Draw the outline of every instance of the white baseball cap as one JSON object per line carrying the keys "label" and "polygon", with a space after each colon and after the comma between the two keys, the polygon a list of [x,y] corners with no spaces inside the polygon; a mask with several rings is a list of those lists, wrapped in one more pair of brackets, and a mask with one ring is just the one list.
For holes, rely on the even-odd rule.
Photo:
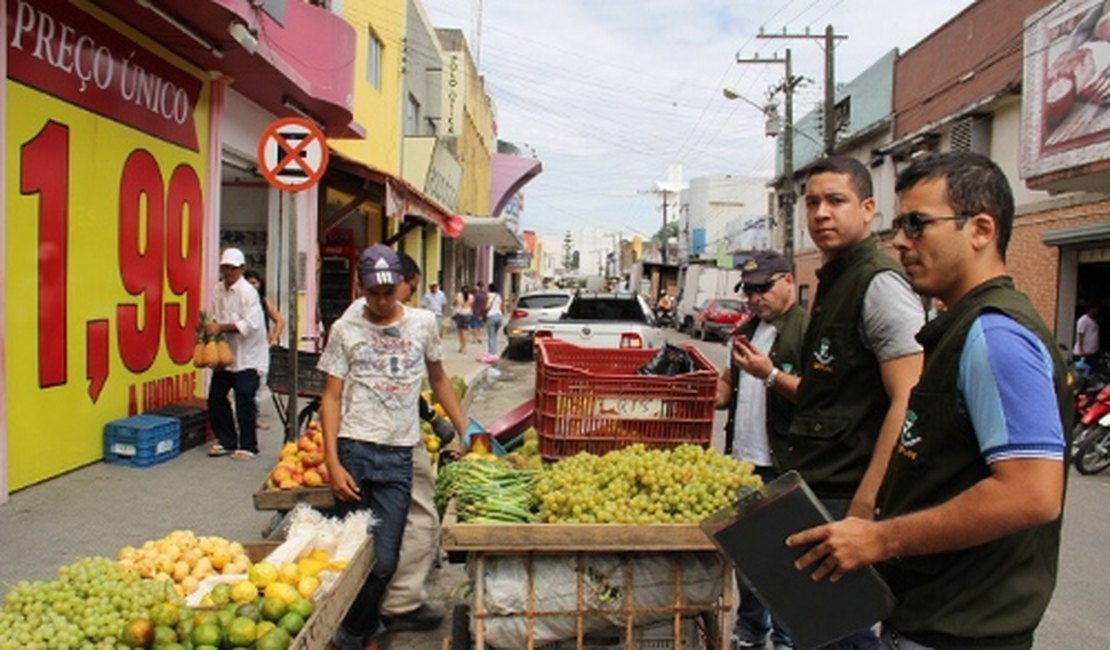
{"label": "white baseball cap", "polygon": [[224,250],[220,259],[220,266],[226,266],[241,267],[245,266],[245,257],[242,251],[237,248],[228,248]]}

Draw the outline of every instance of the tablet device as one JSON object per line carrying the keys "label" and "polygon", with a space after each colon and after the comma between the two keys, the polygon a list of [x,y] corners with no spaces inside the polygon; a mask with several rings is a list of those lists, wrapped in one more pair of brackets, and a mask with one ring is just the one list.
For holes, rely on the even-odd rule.
{"label": "tablet device", "polygon": [[875,570],[870,567],[848,573],[835,583],[828,580],[814,581],[810,575],[814,566],[800,572],[793,564],[809,547],[788,548],[784,540],[793,533],[831,521],[829,514],[797,472],[791,470],[767,484],[742,496],[736,503],[721,510],[701,522],[701,527],[733,562],[741,576],[769,609],[777,622],[790,634],[797,648],[815,648],[832,642],[884,619],[893,608],[894,600],[890,590]]}

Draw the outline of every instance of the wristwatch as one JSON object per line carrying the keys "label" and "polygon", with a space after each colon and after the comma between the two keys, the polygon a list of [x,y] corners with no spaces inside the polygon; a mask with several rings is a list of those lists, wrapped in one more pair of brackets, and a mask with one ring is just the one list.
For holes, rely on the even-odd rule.
{"label": "wristwatch", "polygon": [[773,367],[769,374],[763,379],[763,383],[766,388],[773,388],[778,375],[779,375],[780,371],[777,367]]}

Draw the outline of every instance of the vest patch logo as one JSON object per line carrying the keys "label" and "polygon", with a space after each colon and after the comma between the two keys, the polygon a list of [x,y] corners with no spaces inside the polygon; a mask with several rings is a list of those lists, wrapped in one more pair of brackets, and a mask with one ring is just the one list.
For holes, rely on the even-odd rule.
{"label": "vest patch logo", "polygon": [[813,355],[815,362],[812,369],[830,373],[834,371],[832,365],[835,360],[835,356],[830,352],[831,342],[827,337],[822,337],[819,341],[818,348],[814,351]]}
{"label": "vest patch logo", "polygon": [[917,460],[918,452],[912,449],[922,440],[921,436],[917,434],[915,425],[918,415],[912,410],[907,410],[905,418],[901,430],[898,447],[898,453],[912,460]]}

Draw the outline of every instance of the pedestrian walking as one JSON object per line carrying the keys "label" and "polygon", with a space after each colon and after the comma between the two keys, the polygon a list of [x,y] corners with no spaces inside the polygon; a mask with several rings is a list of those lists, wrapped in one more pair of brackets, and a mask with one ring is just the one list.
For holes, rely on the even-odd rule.
{"label": "pedestrian walking", "polygon": [[483,332],[485,325],[485,317],[489,296],[485,286],[480,282],[475,285],[475,290],[473,294],[472,312],[472,316],[470,324],[471,332],[471,342],[478,344],[483,343]]}
{"label": "pedestrian walking", "polygon": [[[263,376],[269,369],[269,351],[263,319],[263,311],[258,292],[244,277],[245,257],[241,250],[232,247],[223,251],[220,260],[220,279],[213,291],[213,321],[205,327],[209,335],[225,334],[234,359],[228,367],[215,369],[212,374],[207,401],[209,418],[216,441],[208,450],[210,457],[230,454],[233,459],[242,460],[254,458],[258,452],[257,431],[258,404],[255,398]],[[233,391],[235,402],[234,416],[228,396]]]}
{"label": "pedestrian walking", "polygon": [[459,352],[465,354],[471,326],[474,304],[474,297],[471,293],[467,285],[463,285],[455,296],[452,307],[453,319],[458,333],[459,341]]}
{"label": "pedestrian walking", "polygon": [[398,299],[398,287],[404,282],[397,253],[381,244],[368,247],[359,258],[359,273],[362,295],[366,302],[361,315],[354,318],[343,316],[334,324],[317,367],[328,375],[321,401],[321,418],[325,439],[325,453],[333,490],[339,504],[370,509],[377,522],[371,531],[374,539],[375,563],[330,643],[339,650],[361,650],[365,643],[385,632],[380,610],[384,594],[396,570],[413,488],[413,453],[421,438],[417,412],[422,380],[426,377],[457,430],[465,430],[466,422],[453,387],[442,365],[443,355],[434,316],[425,310],[406,307]]}
{"label": "pedestrian walking", "polygon": [[487,351],[490,356],[496,356],[498,353],[498,335],[504,321],[503,314],[503,300],[494,283],[489,283],[488,288],[487,306],[485,317],[487,341]]}
{"label": "pedestrian walking", "polygon": [[433,283],[429,285],[429,289],[421,299],[421,307],[429,310],[436,316],[439,327],[439,334],[441,339],[446,336],[448,326],[448,322],[445,316],[445,311],[447,300],[446,296],[437,283]]}
{"label": "pedestrian walking", "polygon": [[878,497],[877,520],[853,517],[792,535],[786,543],[798,547],[814,545],[796,563],[816,579],[837,579],[860,568],[877,563],[896,596],[895,610],[882,625],[883,648],[1028,648],[1055,586],[1067,465],[1064,432],[1069,430],[1072,408],[1065,363],[1050,332],[1025,295],[1016,291],[1004,260],[1013,225],[1014,205],[1009,184],[999,167],[981,154],[947,153],[914,162],[900,174],[896,187],[900,202],[893,243],[916,291],[941,298],[947,308],[917,336],[925,348],[924,370],[913,392]]}

